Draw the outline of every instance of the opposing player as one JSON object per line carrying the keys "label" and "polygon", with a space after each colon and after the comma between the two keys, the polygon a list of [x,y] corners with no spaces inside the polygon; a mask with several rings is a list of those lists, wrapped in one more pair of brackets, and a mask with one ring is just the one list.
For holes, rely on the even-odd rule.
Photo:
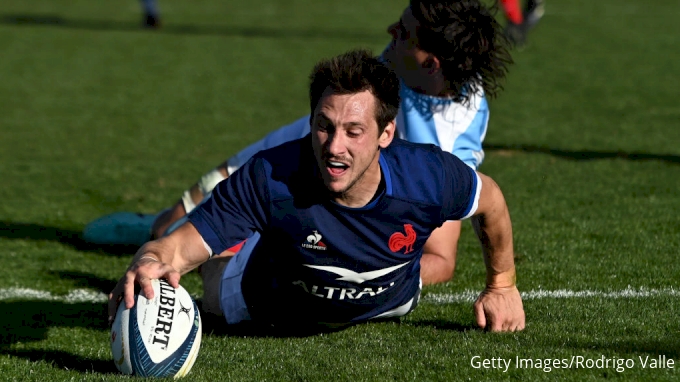
{"label": "opposing player", "polygon": [[[121,298],[129,309],[134,303],[134,285],[139,284],[147,296],[154,295],[149,279],[165,278],[176,288],[181,275],[203,264],[204,294],[203,306],[206,311],[223,314],[228,324],[250,321],[276,326],[307,326],[341,327],[374,319],[404,316],[417,306],[421,288],[419,260],[434,229],[449,220],[472,218],[483,248],[487,270],[487,285],[474,305],[478,326],[495,331],[523,330],[525,321],[521,298],[516,287],[511,222],[502,192],[491,178],[475,171],[454,156],[433,145],[414,144],[395,138],[395,120],[399,106],[399,81],[393,71],[365,51],[352,51],[316,65],[310,77],[311,135],[259,153],[214,189],[213,196],[190,213],[188,221],[169,235],[141,246],[130,266],[110,295],[108,314],[112,317]],[[246,246],[233,257],[208,258],[247,238]]]}
{"label": "opposing player", "polygon": [[[501,27],[493,16],[492,12],[477,0],[448,1],[412,0],[397,22],[387,27],[392,39],[382,55],[383,60],[396,71],[401,80],[401,102],[397,122],[397,136],[413,142],[434,144],[457,156],[473,169],[477,168],[483,159],[482,141],[486,133],[489,111],[486,96],[494,96],[501,90],[501,82],[507,72],[507,66],[511,61]],[[95,221],[86,227],[84,236],[86,240],[101,243],[136,243],[140,245],[148,239],[152,223],[154,236],[159,237],[181,224],[183,217],[205,198],[217,183],[232,173],[257,152],[309,134],[309,115],[271,133],[267,137],[243,150],[206,175],[195,185],[185,192],[181,200],[171,208],[156,216],[121,213],[109,215]],[[428,249],[422,259],[422,275],[425,285],[451,280],[454,272],[458,238],[461,230],[461,221],[451,221],[446,223],[431,236]]]}
{"label": "opposing player", "polygon": [[156,0],[139,0],[142,6],[143,14],[142,26],[146,28],[154,28],[152,29],[160,28],[161,24],[160,16]]}
{"label": "opposing player", "polygon": [[520,0],[500,0],[503,9],[506,17],[507,22],[505,28],[505,33],[509,40],[517,46],[521,46],[525,44],[528,32],[534,27],[542,17],[544,13],[544,0],[527,0],[522,11]]}

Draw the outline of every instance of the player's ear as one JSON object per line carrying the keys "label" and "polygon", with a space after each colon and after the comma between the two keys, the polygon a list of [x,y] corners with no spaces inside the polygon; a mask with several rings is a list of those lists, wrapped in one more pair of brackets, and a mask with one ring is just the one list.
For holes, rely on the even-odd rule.
{"label": "player's ear", "polygon": [[379,138],[379,144],[380,148],[386,148],[391,143],[394,138],[395,133],[396,129],[396,120],[391,120],[386,126]]}
{"label": "player's ear", "polygon": [[425,60],[422,65],[424,68],[428,70],[428,74],[433,74],[440,70],[441,68],[441,63],[439,59],[435,56],[431,54],[429,54],[427,58]]}

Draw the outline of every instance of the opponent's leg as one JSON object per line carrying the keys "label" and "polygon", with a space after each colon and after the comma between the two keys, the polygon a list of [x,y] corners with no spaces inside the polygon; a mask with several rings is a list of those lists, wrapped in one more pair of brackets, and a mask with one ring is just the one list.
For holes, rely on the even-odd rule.
{"label": "opponent's leg", "polygon": [[523,15],[521,10],[520,1],[518,0],[501,0],[500,2],[505,13],[507,20],[512,23],[518,25],[523,23]]}
{"label": "opponent's leg", "polygon": [[527,0],[524,11],[518,14],[519,2],[515,0],[502,0],[508,21],[504,31],[507,38],[514,44],[520,47],[525,44],[528,32],[534,27],[542,17],[544,13],[544,0]]}
{"label": "opponent's leg", "polygon": [[96,244],[125,245],[136,245],[140,246],[150,240],[151,236],[151,228],[153,223],[156,219],[157,215],[153,214],[143,214],[127,212],[119,212],[103,216],[87,224],[83,231],[82,237],[84,241]]}
{"label": "opponent's leg", "polygon": [[525,7],[524,14],[524,21],[527,30],[533,28],[539,21],[543,16],[545,12],[543,0],[528,0]]}

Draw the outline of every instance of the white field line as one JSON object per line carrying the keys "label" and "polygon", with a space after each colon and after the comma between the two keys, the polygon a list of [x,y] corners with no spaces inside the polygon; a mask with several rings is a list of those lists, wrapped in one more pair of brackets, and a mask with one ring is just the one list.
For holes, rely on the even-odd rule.
{"label": "white field line", "polygon": [[87,289],[77,289],[71,290],[67,295],[55,295],[47,291],[24,288],[0,288],[0,300],[31,300],[56,301],[70,303],[93,303],[106,302],[109,298],[103,293]]}
{"label": "white field line", "polygon": [[[585,290],[580,291],[564,290],[533,290],[520,292],[523,300],[546,299],[577,298],[594,298],[617,299],[645,298],[659,296],[680,296],[680,289],[668,288],[659,289],[637,288],[633,288],[629,286],[625,289],[616,291],[607,291]],[[432,293],[424,295],[423,300],[429,302],[437,304],[448,304],[465,302],[470,303],[475,301],[481,291],[466,290],[461,292],[450,294]]]}
{"label": "white field line", "polygon": [[[594,298],[617,299],[643,298],[659,296],[680,296],[680,289],[669,288],[659,289],[637,288],[628,287],[622,290],[610,291],[583,290],[579,291],[565,290],[533,290],[521,292],[523,300],[546,299],[575,298]],[[56,301],[70,303],[102,303],[107,301],[107,294],[87,289],[75,289],[64,295],[55,295],[50,292],[26,288],[0,288],[0,300],[31,300]],[[435,293],[424,294],[423,301],[438,304],[467,303],[475,301],[481,291],[466,290],[461,292],[449,294]]]}

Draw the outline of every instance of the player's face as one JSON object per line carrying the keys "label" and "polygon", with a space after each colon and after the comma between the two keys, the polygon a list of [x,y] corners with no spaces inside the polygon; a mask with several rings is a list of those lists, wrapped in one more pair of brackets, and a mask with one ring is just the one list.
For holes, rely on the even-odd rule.
{"label": "player's face", "polygon": [[399,21],[390,25],[387,30],[392,37],[392,41],[383,53],[383,57],[388,65],[402,78],[405,84],[411,88],[423,91],[428,80],[429,71],[425,64],[429,54],[418,47],[418,40],[416,36],[416,30],[419,25],[419,23],[412,13],[410,7],[406,7]]}
{"label": "player's face", "polygon": [[381,177],[380,167],[378,162],[380,149],[388,146],[394,135],[394,122],[390,123],[381,134],[375,117],[376,99],[370,91],[344,95],[333,94],[328,90],[321,99],[311,119],[312,142],[315,156],[324,183],[338,203],[350,206],[363,206],[372,198],[378,187]]}

